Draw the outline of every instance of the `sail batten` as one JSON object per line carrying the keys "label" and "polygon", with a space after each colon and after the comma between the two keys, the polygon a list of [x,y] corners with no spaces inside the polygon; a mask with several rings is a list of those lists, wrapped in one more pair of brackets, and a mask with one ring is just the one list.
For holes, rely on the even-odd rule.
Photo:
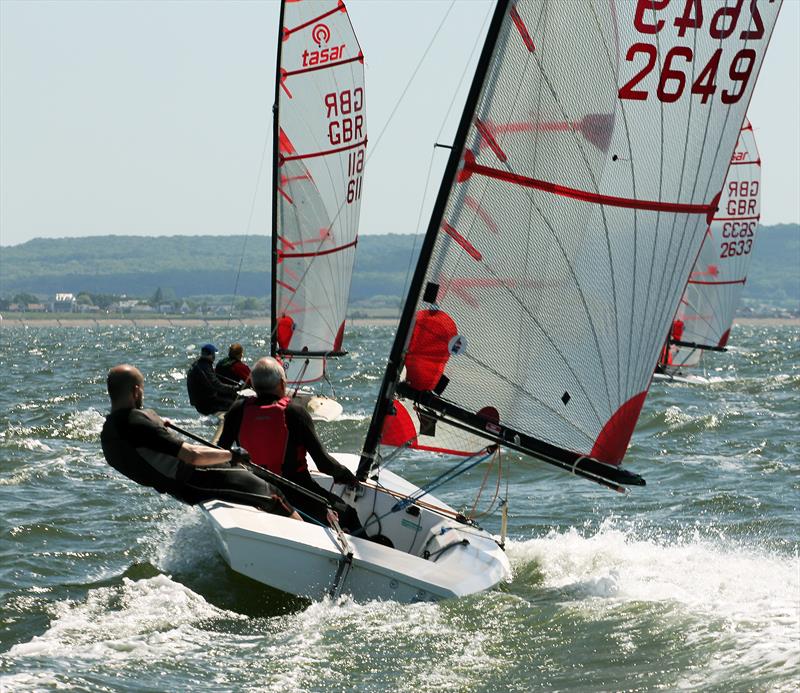
{"label": "sail batten", "polygon": [[363,55],[343,2],[339,0],[321,0],[317,2],[282,2],[275,113],[275,143],[273,207],[273,296],[271,354],[283,357],[289,383],[310,383],[326,378],[326,358],[341,356],[347,305],[356,250],[367,141]]}
{"label": "sail batten", "polygon": [[622,460],[648,391],[654,365],[709,223],[717,211],[726,170],[780,4],[743,3],[733,15],[724,1],[704,0],[705,19],[688,17],[696,3],[642,0],[623,3],[607,0],[568,3],[552,0],[499,2],[437,199],[364,448],[360,474],[371,464],[394,392],[404,393],[412,408],[435,405],[446,408],[449,419],[470,420],[480,411],[497,412],[491,424],[570,455],[617,466]]}

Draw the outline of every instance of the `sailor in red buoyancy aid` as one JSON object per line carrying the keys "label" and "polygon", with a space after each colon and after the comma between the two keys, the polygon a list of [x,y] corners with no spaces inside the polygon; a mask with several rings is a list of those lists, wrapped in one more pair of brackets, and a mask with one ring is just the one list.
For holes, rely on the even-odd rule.
{"label": "sailor in red buoyancy aid", "polygon": [[[310,454],[319,471],[332,477],[336,482],[350,486],[359,484],[354,474],[327,453],[317,435],[310,415],[305,408],[294,403],[286,394],[285,370],[274,358],[264,357],[252,367],[251,382],[258,396],[237,401],[226,416],[219,444],[228,449],[237,443],[248,450],[252,462],[269,470],[327,499],[338,513],[342,527],[354,531],[361,528],[356,511],[336,495],[323,488],[312,479],[306,463],[306,453]],[[302,512],[326,524],[326,507],[289,487],[282,489],[290,503]]]}

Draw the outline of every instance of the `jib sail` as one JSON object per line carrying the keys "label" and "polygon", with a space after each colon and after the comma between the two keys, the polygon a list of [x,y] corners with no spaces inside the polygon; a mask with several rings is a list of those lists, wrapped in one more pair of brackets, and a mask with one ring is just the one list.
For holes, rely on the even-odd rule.
{"label": "jib sail", "polygon": [[720,350],[726,347],[735,312],[745,283],[757,232],[760,213],[761,162],[750,122],[746,119],[733,154],[717,212],[709,227],[699,255],[691,273],[673,324],[671,337],[676,344],[671,345],[662,366],[674,370],[698,366],[705,350]]}
{"label": "jib sail", "polygon": [[343,354],[343,339],[347,304],[356,249],[367,135],[366,128],[363,56],[343,1],[320,1],[282,3],[275,99],[272,261],[272,319],[271,352],[284,358],[289,382],[311,382],[324,377],[326,357]]}
{"label": "jib sail", "polygon": [[718,199],[780,3],[665,0],[563,2],[559,0],[523,0],[498,4],[459,128],[397,334],[362,455],[360,475],[367,475],[396,395],[434,415],[469,427],[472,432],[579,473],[630,483],[612,466],[621,463],[648,389],[652,371]]}

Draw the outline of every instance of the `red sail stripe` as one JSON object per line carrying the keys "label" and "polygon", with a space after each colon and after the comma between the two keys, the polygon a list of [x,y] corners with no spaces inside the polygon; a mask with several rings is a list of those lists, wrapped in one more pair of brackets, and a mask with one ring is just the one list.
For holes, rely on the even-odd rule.
{"label": "red sail stripe", "polygon": [[740,165],[755,165],[760,166],[761,162],[760,158],[756,160],[744,161],[731,161],[730,164],[731,166]]}
{"label": "red sail stripe", "polygon": [[292,198],[285,192],[280,188],[282,187],[277,187],[277,192],[285,198],[288,203],[293,205],[294,204]]}
{"label": "red sail stripe", "polygon": [[[293,280],[299,283],[301,279],[300,275],[293,271],[287,267],[283,267],[283,273]],[[300,310],[299,306],[296,310]]]}
{"label": "red sail stripe", "polygon": [[480,119],[476,119],[475,124],[478,131],[486,143],[495,154],[500,161],[504,163],[507,161],[507,157],[491,133],[489,129]]}
{"label": "red sail stripe", "polygon": [[721,285],[744,284],[746,281],[746,279],[737,280],[721,281],[709,281],[691,280],[691,279],[687,282],[691,284],[706,285]]}
{"label": "red sail stripe", "polygon": [[282,154],[291,154],[296,152],[291,142],[281,127],[279,130],[279,152]]}
{"label": "red sail stripe", "polygon": [[322,14],[321,15],[291,29],[284,27],[283,30],[283,41],[287,40],[290,35],[311,25],[333,14],[338,11],[345,11],[344,3],[340,1],[336,8]]}
{"label": "red sail stripe", "polygon": [[481,261],[482,257],[481,253],[465,238],[459,233],[448,223],[443,221],[441,227],[444,231],[460,245],[471,257],[477,261]]}
{"label": "red sail stripe", "polygon": [[[465,156],[465,165],[459,177],[459,183],[467,180],[471,174],[477,174],[518,185],[586,202],[625,208],[692,214],[705,214],[710,222],[712,214],[716,211],[716,204],[699,204],[677,203],[619,197],[575,189],[550,182],[531,178],[510,172],[496,169],[474,163],[474,156]],[[468,150],[467,154],[472,155]]]}
{"label": "red sail stripe", "polygon": [[292,249],[296,248],[296,245],[292,242],[284,237],[280,236],[278,236],[278,238],[283,244],[288,246]]}
{"label": "red sail stripe", "polygon": [[293,244],[293,249],[299,246],[309,244],[318,244],[331,236],[330,229],[320,229],[320,234],[314,237],[302,239],[296,239]]}
{"label": "red sail stripe", "polygon": [[313,180],[309,171],[305,175],[292,176],[281,175],[280,185],[283,186],[287,184],[295,181],[306,180]]}
{"label": "red sail stripe", "polygon": [[468,195],[464,197],[464,203],[476,213],[479,218],[483,221],[492,233],[499,236],[499,231],[494,221],[473,197]]}
{"label": "red sail stripe", "polygon": [[292,287],[284,282],[278,279],[276,279],[276,284],[277,284],[292,292],[296,292],[296,289]]}
{"label": "red sail stripe", "polygon": [[280,80],[280,85],[287,95],[288,98],[293,98],[293,96],[286,85],[287,71],[282,67],[280,71],[281,75]]}
{"label": "red sail stripe", "polygon": [[313,257],[331,254],[347,249],[356,245],[358,239],[355,240],[347,244],[326,250],[306,253],[281,253],[282,258],[294,258]]}
{"label": "red sail stripe", "polygon": [[516,10],[516,5],[513,5],[510,11],[510,15],[526,46],[530,53],[535,50],[535,45],[524,23]]}
{"label": "red sail stripe", "polygon": [[363,54],[360,52],[358,56],[344,60],[326,63],[324,64],[305,68],[286,72],[285,77],[297,75],[324,69],[332,68],[338,66],[348,64],[357,61],[363,62]]}
{"label": "red sail stripe", "polygon": [[716,221],[743,221],[758,220],[760,219],[760,215],[756,216],[742,217],[721,217],[715,216],[713,220]]}
{"label": "red sail stripe", "polygon": [[279,165],[281,165],[287,161],[300,160],[328,155],[368,145],[366,137],[364,140],[347,146],[305,154],[292,156],[284,156],[282,154],[279,158]]}

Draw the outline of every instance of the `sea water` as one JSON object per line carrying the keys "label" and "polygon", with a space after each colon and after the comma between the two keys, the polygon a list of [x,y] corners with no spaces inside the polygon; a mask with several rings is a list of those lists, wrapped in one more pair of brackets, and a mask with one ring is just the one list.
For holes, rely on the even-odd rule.
{"label": "sea water", "polygon": [[[202,436],[214,433],[214,419],[195,414],[185,394],[185,370],[203,342],[241,342],[250,361],[267,351],[262,327],[152,328],[128,326],[86,328],[3,328],[0,369],[0,690],[416,691],[647,690],[796,690],[800,676],[800,601],[798,435],[800,404],[800,330],[796,327],[735,327],[728,354],[711,355],[708,386],[654,383],[624,464],[647,478],[648,486],[620,495],[518,455],[505,455],[509,472],[509,554],[515,577],[494,591],[464,599],[409,605],[387,602],[354,603],[350,598],[312,603],[277,592],[230,571],[215,551],[212,535],[198,511],[139,487],[113,471],[103,459],[98,439],[107,407],[104,380],[107,369],[120,361],[136,364],[146,376],[145,404]],[[350,357],[331,370],[337,397],[346,410],[341,420],[317,427],[329,449],[357,453],[365,433],[392,334],[391,328],[361,327],[349,334]],[[393,462],[393,469],[419,485],[446,468],[448,460],[409,452]],[[477,469],[436,492],[451,505],[470,509],[485,470]],[[487,530],[500,531],[496,513],[481,520]],[[496,484],[492,478],[479,508],[485,505]]]}

